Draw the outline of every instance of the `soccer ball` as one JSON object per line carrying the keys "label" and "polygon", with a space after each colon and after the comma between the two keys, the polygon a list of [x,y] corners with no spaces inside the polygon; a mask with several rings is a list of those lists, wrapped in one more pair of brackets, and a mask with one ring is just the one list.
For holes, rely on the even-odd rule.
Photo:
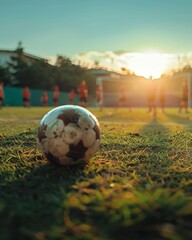
{"label": "soccer ball", "polygon": [[64,106],[57,107],[47,113],[42,119],[38,128],[38,144],[39,148],[42,153],[51,163],[55,163],[61,165],[71,165],[80,163],[88,161],[95,154],[98,149],[100,141],[100,128],[99,123],[95,116],[89,111],[82,107],[71,105],[66,105]]}

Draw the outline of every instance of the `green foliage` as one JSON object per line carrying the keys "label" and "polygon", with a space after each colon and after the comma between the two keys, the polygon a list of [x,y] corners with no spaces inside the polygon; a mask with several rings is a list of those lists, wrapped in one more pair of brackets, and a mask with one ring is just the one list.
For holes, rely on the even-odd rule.
{"label": "green foliage", "polygon": [[7,67],[0,66],[0,82],[3,82],[5,86],[6,85],[10,85],[11,83],[11,75],[9,71],[9,68]]}
{"label": "green foliage", "polygon": [[11,62],[8,63],[9,68],[12,76],[12,84],[18,86],[25,87],[23,86],[28,86],[29,82],[29,81],[28,77],[29,79],[28,65],[22,58],[22,53],[21,53],[17,56],[19,57],[11,57]]}
{"label": "green foliage", "polygon": [[39,62],[34,62],[30,65],[28,67],[28,86],[31,88],[47,90],[53,90],[55,83],[54,78],[55,80],[55,71],[54,67],[43,61],[37,61]]}
{"label": "green foliage", "polygon": [[56,68],[56,84],[60,86],[61,89],[69,91],[69,90],[74,89],[76,90],[79,84],[85,76],[85,74],[87,70],[83,68],[78,65],[73,64],[70,59],[59,55],[57,58],[55,66]]}
{"label": "green foliage", "polygon": [[[4,82],[4,85],[12,85],[20,87],[29,86],[27,87],[45,90],[53,90],[54,86],[57,85],[59,86],[61,91],[68,91],[72,89],[76,90],[78,85],[83,79],[89,82],[92,87],[92,85],[89,80],[93,80],[93,76],[90,77],[90,74],[88,74],[88,70],[84,68],[79,65],[73,64],[69,58],[59,55],[58,54],[56,62],[54,66],[49,64],[43,60],[33,59],[29,60],[25,55],[23,46],[21,40],[15,50],[16,56],[12,56],[10,60],[7,64],[9,66],[0,66],[0,81]],[[94,87],[94,81],[93,84]]]}
{"label": "green foliage", "polygon": [[[21,87],[27,86],[31,88],[41,89],[46,90],[53,90],[54,86],[58,85],[62,91],[68,91],[72,89],[76,90],[78,85],[83,79],[89,82],[94,78],[88,74],[88,70],[78,65],[73,64],[69,58],[58,55],[55,66],[51,65],[46,62],[42,60],[35,60],[31,62],[27,62],[23,52],[23,48],[19,48],[15,51],[17,52],[17,56],[11,57],[10,61],[7,68],[3,67],[0,68],[0,75],[6,86],[7,84],[16,86]],[[95,80],[92,84],[94,85]]]}
{"label": "green foliage", "polygon": [[42,117],[51,108],[33,108],[29,109],[19,108],[5,108],[1,110],[0,129],[0,231],[2,240],[15,239],[24,239],[47,240],[51,239],[88,240],[92,239],[105,240],[186,240],[191,239],[192,233],[191,227],[192,223],[192,171],[191,162],[192,148],[191,144],[192,136],[191,115],[177,116],[177,109],[166,109],[167,114],[158,113],[156,121],[148,114],[146,109],[133,109],[132,113],[124,109],[104,109],[100,111],[96,109],[89,109],[96,115],[100,122],[102,135],[100,148],[95,157],[91,159],[89,164],[71,167],[60,167],[49,164],[42,156],[38,150],[36,141],[37,127]]}

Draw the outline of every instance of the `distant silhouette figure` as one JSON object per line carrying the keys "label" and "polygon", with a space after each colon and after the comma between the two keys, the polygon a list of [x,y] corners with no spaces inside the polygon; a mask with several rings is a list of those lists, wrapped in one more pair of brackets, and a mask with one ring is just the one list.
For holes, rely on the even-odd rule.
{"label": "distant silhouette figure", "polygon": [[4,97],[4,91],[3,86],[3,82],[0,82],[0,110],[2,108]]}
{"label": "distant silhouette figure", "polygon": [[30,100],[31,94],[29,88],[26,86],[25,86],[22,92],[23,106],[26,107],[30,107]]}
{"label": "distant silhouette figure", "polygon": [[126,92],[124,88],[121,88],[120,90],[119,99],[118,106],[121,107],[126,105],[127,100],[127,96]]}
{"label": "distant silhouette figure", "polygon": [[59,87],[57,85],[54,87],[53,96],[53,103],[55,107],[58,106],[59,102],[59,98],[60,92]]}
{"label": "distant silhouette figure", "polygon": [[77,90],[79,94],[79,105],[83,107],[87,107],[87,103],[88,91],[85,80],[82,80],[82,81],[79,85]]}
{"label": "distant silhouette figure", "polygon": [[97,102],[97,106],[98,106],[100,110],[102,110],[103,104],[103,91],[101,86],[99,85],[97,85],[96,92]]}
{"label": "distant silhouette figure", "polygon": [[118,102],[118,107],[124,107],[128,106],[130,113],[131,111],[131,107],[129,102],[128,104],[128,98],[126,90],[124,87],[121,87],[120,90]]}
{"label": "distant silhouette figure", "polygon": [[48,106],[48,95],[46,91],[44,91],[41,97],[41,101],[43,106],[45,107]]}
{"label": "distant silhouette figure", "polygon": [[163,113],[165,112],[165,88],[164,83],[161,83],[159,91],[159,96],[160,106]]}
{"label": "distant silhouette figure", "polygon": [[179,113],[181,113],[183,108],[185,109],[185,113],[188,113],[188,85],[187,81],[184,81],[182,87],[182,93],[180,103],[179,109]]}
{"label": "distant silhouette figure", "polygon": [[156,80],[153,80],[151,77],[149,81],[148,92],[148,112],[153,114],[153,116],[155,119],[157,114],[156,109]]}
{"label": "distant silhouette figure", "polygon": [[74,99],[76,94],[73,88],[69,93],[69,104],[73,104],[72,105],[74,104]]}

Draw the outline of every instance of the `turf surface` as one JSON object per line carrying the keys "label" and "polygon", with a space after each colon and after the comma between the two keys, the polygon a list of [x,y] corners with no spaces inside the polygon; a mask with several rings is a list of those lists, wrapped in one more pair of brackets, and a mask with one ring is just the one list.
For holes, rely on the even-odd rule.
{"label": "turf surface", "polygon": [[146,109],[133,109],[132,113],[125,109],[105,109],[101,111],[95,108],[90,109],[97,117],[101,126],[102,136],[100,148],[95,157],[91,159],[89,164],[72,167],[60,167],[49,164],[42,156],[37,148],[36,139],[37,127],[42,117],[50,108],[7,108],[0,109],[0,236],[0,240],[17,239],[21,240],[34,239],[42,240],[53,239],[86,240],[90,239],[105,240],[138,239],[155,240],[166,239],[175,240],[192,239],[192,133],[191,115],[183,114],[179,117],[176,109],[167,109],[165,114],[158,112],[157,119],[148,114]]}

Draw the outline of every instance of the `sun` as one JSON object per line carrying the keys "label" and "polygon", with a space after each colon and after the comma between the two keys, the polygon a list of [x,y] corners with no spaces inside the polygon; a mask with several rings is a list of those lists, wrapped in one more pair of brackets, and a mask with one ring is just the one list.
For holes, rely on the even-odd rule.
{"label": "sun", "polygon": [[152,77],[153,79],[158,78],[162,77],[161,76],[166,70],[168,62],[168,57],[167,59],[166,54],[160,53],[153,53],[149,52],[151,53],[138,53],[133,57],[131,62],[129,63],[129,67],[136,75],[143,76],[146,78]]}

